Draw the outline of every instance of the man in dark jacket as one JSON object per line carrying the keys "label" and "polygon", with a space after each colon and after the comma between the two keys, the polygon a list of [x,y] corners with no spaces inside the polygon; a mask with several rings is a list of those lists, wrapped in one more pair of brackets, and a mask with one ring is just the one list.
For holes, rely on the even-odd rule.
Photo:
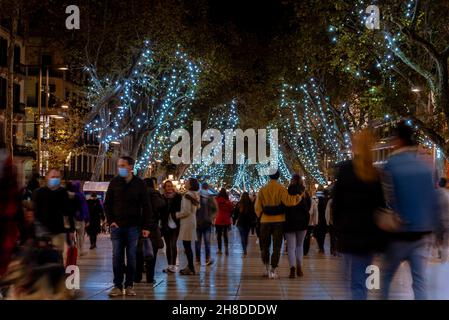
{"label": "man in dark jacket", "polygon": [[197,240],[195,243],[196,255],[196,259],[197,263],[201,264],[201,243],[204,238],[205,253],[206,255],[206,265],[211,265],[213,262],[210,256],[210,250],[211,232],[213,217],[217,211],[218,206],[215,200],[209,192],[209,185],[205,182],[201,185],[200,198],[200,207],[197,211],[196,215],[197,219]]}
{"label": "man in dark jacket", "polygon": [[46,176],[46,186],[40,188],[34,191],[32,199],[35,210],[36,228],[36,236],[48,236],[52,238],[52,243],[58,251],[62,254],[64,250],[64,246],[67,241],[71,243],[74,239],[75,224],[74,219],[74,213],[70,205],[67,190],[61,186],[61,172],[57,169],[50,169]]}
{"label": "man in dark jacket", "polygon": [[[109,185],[106,195],[104,206],[108,222],[111,228],[111,237],[113,248],[113,261],[114,287],[108,295],[113,297],[125,294],[129,296],[135,296],[136,294],[133,288],[136,266],[136,253],[140,232],[144,238],[149,236],[152,224],[152,210],[144,182],[133,174],[134,166],[134,160],[130,157],[123,156],[118,161],[118,171],[119,175],[113,178]],[[123,291],[124,270],[125,264],[124,260],[125,250],[127,259],[126,268],[125,291]]]}

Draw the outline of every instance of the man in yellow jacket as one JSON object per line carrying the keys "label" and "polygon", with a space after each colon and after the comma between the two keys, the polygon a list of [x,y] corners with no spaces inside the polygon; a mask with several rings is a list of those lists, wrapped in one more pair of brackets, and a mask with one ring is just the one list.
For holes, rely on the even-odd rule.
{"label": "man in yellow jacket", "polygon": [[[255,205],[255,211],[260,220],[260,234],[259,238],[261,251],[262,260],[266,269],[263,275],[275,279],[279,277],[277,270],[283,238],[283,224],[285,221],[285,214],[283,206],[295,206],[300,202],[302,195],[290,195],[285,187],[278,183],[279,175],[278,171],[274,174],[269,176],[270,180],[258,193]],[[270,248],[273,237],[273,251],[270,259]],[[270,261],[271,259],[271,270],[270,267]]]}

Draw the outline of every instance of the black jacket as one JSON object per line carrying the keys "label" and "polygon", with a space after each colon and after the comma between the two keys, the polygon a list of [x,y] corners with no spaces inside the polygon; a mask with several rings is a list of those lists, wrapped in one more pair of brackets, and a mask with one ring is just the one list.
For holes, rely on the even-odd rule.
{"label": "black jacket", "polygon": [[98,199],[88,199],[87,202],[89,210],[89,225],[86,229],[89,234],[96,234],[100,233],[101,229],[101,220],[105,220],[103,207],[100,200]]}
{"label": "black jacket", "polygon": [[104,206],[107,218],[109,224],[115,223],[120,227],[132,227],[137,226],[150,231],[153,224],[153,218],[152,209],[146,187],[145,183],[139,178],[134,176],[128,184],[123,177],[115,176],[110,183],[106,195]]}
{"label": "black jacket", "polygon": [[240,206],[241,206],[240,202],[235,205],[233,216],[234,222],[239,227],[247,228],[251,228],[255,226],[257,222],[257,216],[255,212],[254,204],[252,202],[251,205],[247,209],[242,212],[240,210]]}
{"label": "black jacket", "polygon": [[337,248],[340,252],[347,253],[370,253],[382,250],[386,238],[382,231],[378,229],[374,221],[374,213],[376,209],[385,205],[382,187],[380,181],[368,183],[361,180],[356,176],[351,160],[341,164],[339,170],[336,182],[333,189],[333,200],[332,204],[333,216],[333,221],[336,232],[337,240]]}
{"label": "black jacket", "polygon": [[[298,231],[307,230],[309,224],[310,216],[309,212],[311,205],[311,198],[305,193],[304,196],[299,203],[295,206],[285,207],[285,215],[284,232],[291,232]],[[302,194],[304,191],[304,187],[299,185],[290,185],[288,189],[289,194],[292,195]]]}
{"label": "black jacket", "polygon": [[162,211],[163,215],[161,217],[161,221],[162,231],[166,231],[168,228],[168,217],[170,214],[172,218],[179,230],[180,224],[179,219],[176,218],[176,212],[179,212],[181,209],[181,204],[182,196],[178,193],[172,198],[167,198],[164,196],[166,210]]}
{"label": "black jacket", "polygon": [[[41,223],[44,228],[49,232],[53,234],[65,233],[69,231],[73,233],[75,229],[74,222],[74,212],[69,200],[67,190],[61,187],[55,190],[52,190],[45,186],[34,191],[32,196],[36,220]],[[64,223],[65,218],[69,223],[69,229],[65,228]]]}

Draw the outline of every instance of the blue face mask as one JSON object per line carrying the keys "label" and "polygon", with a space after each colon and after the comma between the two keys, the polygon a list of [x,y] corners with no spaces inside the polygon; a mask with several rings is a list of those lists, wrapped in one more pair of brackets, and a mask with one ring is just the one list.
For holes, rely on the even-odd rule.
{"label": "blue face mask", "polygon": [[48,181],[48,187],[50,188],[54,188],[59,186],[60,184],[60,178],[50,178]]}
{"label": "blue face mask", "polygon": [[118,168],[118,172],[120,177],[125,178],[128,176],[128,172],[129,173],[127,168]]}

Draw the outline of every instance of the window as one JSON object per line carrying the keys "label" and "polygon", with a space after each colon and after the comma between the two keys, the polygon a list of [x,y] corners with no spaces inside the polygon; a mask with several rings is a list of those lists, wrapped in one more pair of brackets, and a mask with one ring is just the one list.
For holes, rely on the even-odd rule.
{"label": "window", "polygon": [[7,51],[8,43],[6,39],[1,37],[0,38],[0,66],[6,67],[7,65]]}
{"label": "window", "polygon": [[41,63],[43,68],[44,66],[44,68],[48,66],[51,66],[52,64],[52,56],[48,54],[45,54],[41,56]]}
{"label": "window", "polygon": [[14,46],[14,67],[19,66],[21,62],[21,50],[20,46],[16,46],[18,45]]}
{"label": "window", "polygon": [[14,94],[12,100],[14,111],[14,112],[21,113],[25,112],[25,110],[21,110],[20,105],[20,84],[15,83],[13,84],[14,90],[13,88]]}
{"label": "window", "polygon": [[0,77],[0,109],[4,109],[6,108],[7,94],[7,80],[4,78]]}

